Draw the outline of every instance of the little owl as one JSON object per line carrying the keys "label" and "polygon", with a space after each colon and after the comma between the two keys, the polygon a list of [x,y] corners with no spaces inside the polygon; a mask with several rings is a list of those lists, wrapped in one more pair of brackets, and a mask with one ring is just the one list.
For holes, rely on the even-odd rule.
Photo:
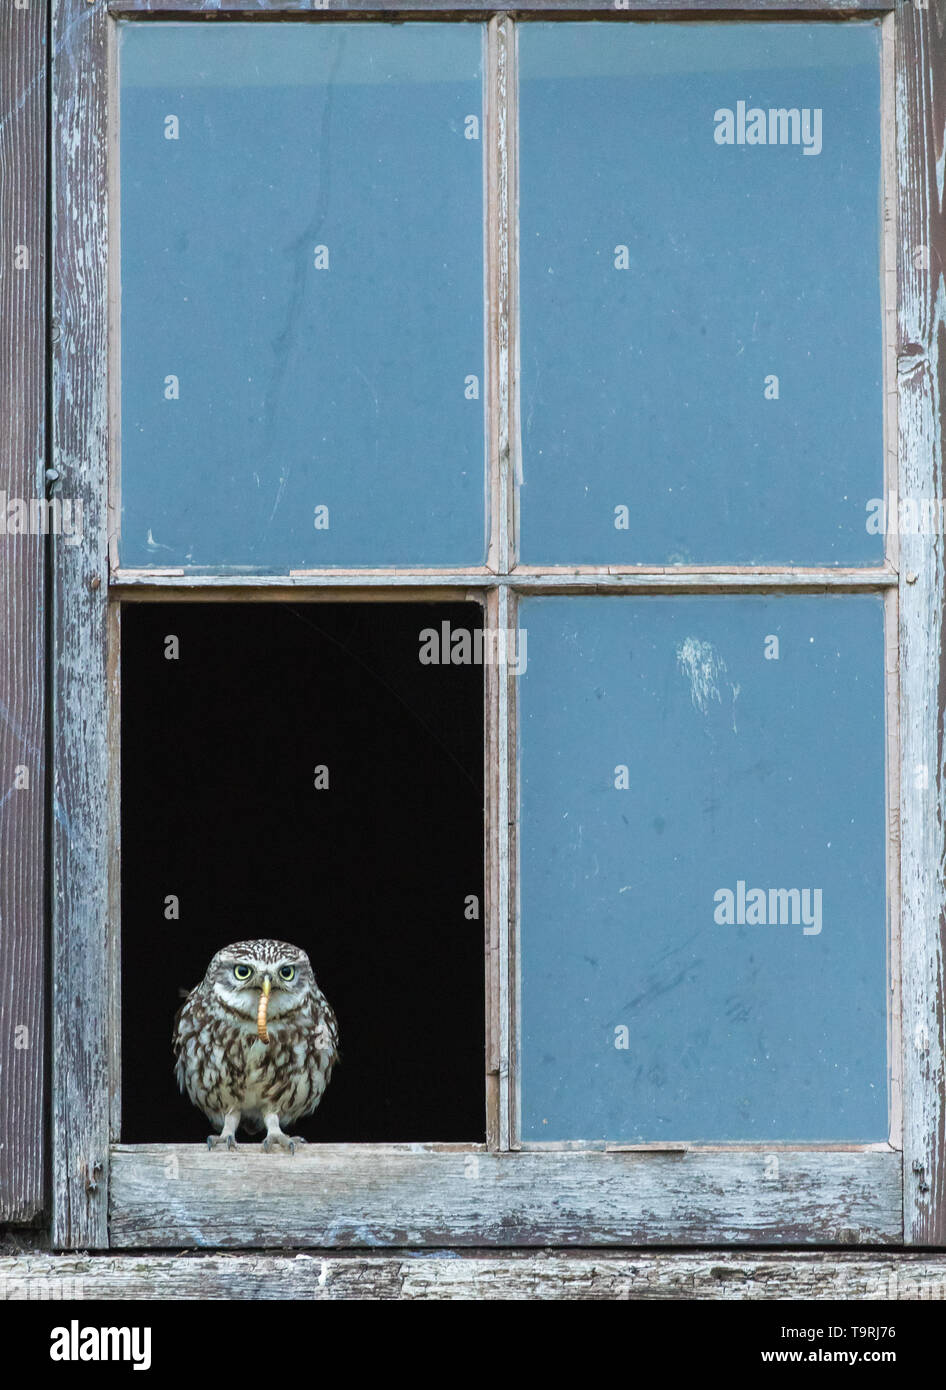
{"label": "little owl", "polygon": [[235,1135],[241,1121],[252,1131],[266,1131],[262,1149],[284,1148],[294,1153],[294,1145],[305,1141],[283,1133],[282,1127],[312,1113],[318,1106],[339,1057],[336,1017],[316,982],[308,956],[301,949],[281,941],[265,939],[235,943],[216,952],[201,983],[189,993],[175,1020],[173,1039],[178,1085],[221,1132],[208,1138],[208,1147],[235,1147]]}

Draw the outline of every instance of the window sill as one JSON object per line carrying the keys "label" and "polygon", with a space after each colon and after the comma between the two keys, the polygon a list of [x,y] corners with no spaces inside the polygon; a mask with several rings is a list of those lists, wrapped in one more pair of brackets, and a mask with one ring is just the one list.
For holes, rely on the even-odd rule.
{"label": "window sill", "polygon": [[109,1232],[111,1248],[223,1247],[282,1248],[489,1246],[881,1244],[902,1242],[902,1154],[890,1148],[757,1150],[487,1152],[482,1146],[312,1144],[294,1154],[263,1154],[258,1145],[213,1152],[196,1145],[115,1145],[111,1151]]}

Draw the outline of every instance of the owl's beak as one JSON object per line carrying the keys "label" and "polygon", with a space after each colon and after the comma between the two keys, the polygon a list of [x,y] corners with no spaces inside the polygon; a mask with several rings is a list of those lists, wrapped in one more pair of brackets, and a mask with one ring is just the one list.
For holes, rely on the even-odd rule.
{"label": "owl's beak", "polygon": [[267,1018],[268,1002],[271,990],[271,978],[266,974],[260,993],[257,1021],[257,1031],[259,1040],[268,1045]]}

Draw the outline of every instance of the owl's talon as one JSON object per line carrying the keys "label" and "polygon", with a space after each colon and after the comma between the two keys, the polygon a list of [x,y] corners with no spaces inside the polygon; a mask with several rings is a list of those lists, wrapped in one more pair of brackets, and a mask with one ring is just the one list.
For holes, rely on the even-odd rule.
{"label": "owl's talon", "polygon": [[207,1137],[207,1144],[208,1150],[212,1152],[215,1149],[224,1146],[229,1150],[233,1150],[238,1147],[235,1140],[231,1134],[212,1135]]}
{"label": "owl's talon", "polygon": [[296,1144],[303,1145],[306,1141],[300,1137],[286,1135],[280,1130],[272,1130],[262,1142],[262,1150],[268,1153],[277,1148],[287,1150],[290,1155],[294,1155]]}

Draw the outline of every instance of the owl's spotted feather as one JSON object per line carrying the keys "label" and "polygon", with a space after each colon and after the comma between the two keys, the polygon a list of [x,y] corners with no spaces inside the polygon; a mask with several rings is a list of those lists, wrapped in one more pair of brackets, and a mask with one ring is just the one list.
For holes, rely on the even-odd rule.
{"label": "owl's spotted feather", "polygon": [[[232,1146],[240,1122],[252,1131],[266,1130],[263,1148],[292,1147],[297,1143],[280,1128],[315,1111],[339,1059],[337,1022],[333,1011],[318,987],[306,952],[288,943],[265,939],[235,943],[219,951],[212,959],[202,982],[188,995],[175,1020],[173,1039],[178,1085],[222,1133],[210,1136],[207,1144]],[[266,1027],[269,1043],[261,1042],[257,1032],[260,995],[268,978],[270,986]]]}

